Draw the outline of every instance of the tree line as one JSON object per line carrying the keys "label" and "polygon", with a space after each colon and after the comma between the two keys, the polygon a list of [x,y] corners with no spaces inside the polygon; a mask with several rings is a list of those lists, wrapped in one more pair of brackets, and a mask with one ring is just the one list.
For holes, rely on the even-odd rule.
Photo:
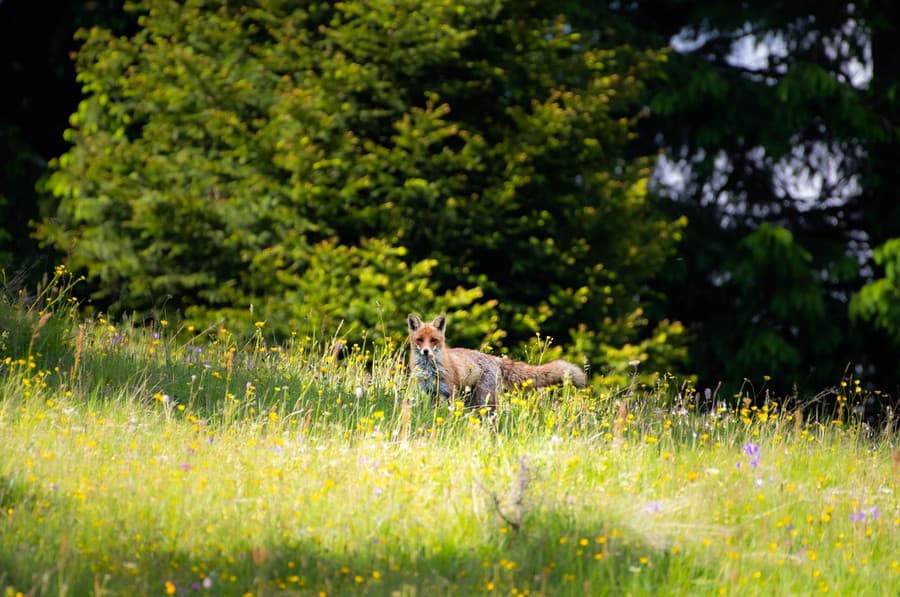
{"label": "tree line", "polygon": [[[890,40],[900,20],[892,2],[794,4],[638,1],[615,3],[497,1],[244,2],[73,2],[51,16],[20,0],[0,4],[8,58],[2,76],[19,91],[4,98],[0,250],[9,273],[60,261],[88,278],[81,291],[99,310],[130,313],[174,312],[200,327],[226,320],[239,327],[263,320],[277,338],[313,327],[369,337],[400,332],[406,311],[450,311],[457,345],[488,345],[505,352],[549,350],[583,356],[609,384],[625,384],[636,369],[695,375],[703,386],[771,383],[780,392],[813,392],[853,375],[895,390],[900,337],[900,205],[897,200],[898,62]],[[32,21],[41,35],[19,33]]]}

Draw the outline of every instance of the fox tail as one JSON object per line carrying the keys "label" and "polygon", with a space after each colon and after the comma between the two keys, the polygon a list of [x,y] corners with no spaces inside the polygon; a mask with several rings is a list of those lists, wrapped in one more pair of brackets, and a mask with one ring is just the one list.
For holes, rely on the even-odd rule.
{"label": "fox tail", "polygon": [[573,385],[579,388],[585,387],[586,381],[585,372],[579,366],[564,360],[555,360],[539,366],[534,366],[519,362],[503,359],[500,364],[501,374],[504,383],[509,385],[516,384],[523,384],[527,380],[531,380],[536,388],[562,383],[565,379],[569,379]]}

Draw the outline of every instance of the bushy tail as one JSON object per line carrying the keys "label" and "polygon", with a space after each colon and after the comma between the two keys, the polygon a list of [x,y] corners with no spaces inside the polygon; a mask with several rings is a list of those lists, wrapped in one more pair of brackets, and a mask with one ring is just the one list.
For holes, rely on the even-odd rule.
{"label": "bushy tail", "polygon": [[538,366],[534,366],[520,362],[502,359],[500,363],[501,374],[504,384],[510,385],[517,384],[522,384],[527,380],[531,380],[535,387],[542,387],[561,383],[568,378],[576,387],[581,388],[585,387],[586,379],[584,371],[575,364],[560,359]]}

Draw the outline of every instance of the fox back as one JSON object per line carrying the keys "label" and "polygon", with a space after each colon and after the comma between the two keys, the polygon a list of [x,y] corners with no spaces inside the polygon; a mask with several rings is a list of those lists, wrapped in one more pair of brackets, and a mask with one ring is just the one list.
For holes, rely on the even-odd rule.
{"label": "fox back", "polygon": [[447,347],[445,339],[446,317],[443,313],[427,324],[417,314],[410,314],[407,319],[411,347],[410,358],[411,374],[420,384],[424,390],[436,400],[440,398],[450,399],[463,391],[470,393],[467,400],[470,406],[486,406],[495,407],[498,393],[502,391],[503,385],[520,384],[529,379],[536,388],[561,383],[568,380],[578,387],[585,387],[585,375],[581,368],[563,360],[556,360],[540,366],[534,366],[468,349]]}

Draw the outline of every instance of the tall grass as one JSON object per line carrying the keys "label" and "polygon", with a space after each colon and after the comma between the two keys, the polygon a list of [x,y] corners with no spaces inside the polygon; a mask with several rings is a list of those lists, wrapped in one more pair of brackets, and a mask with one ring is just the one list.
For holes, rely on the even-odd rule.
{"label": "tall grass", "polygon": [[44,297],[36,303],[8,298],[0,307],[0,320],[6,330],[0,349],[0,585],[7,594],[68,595],[419,594],[804,594],[819,593],[893,595],[900,593],[900,459],[892,435],[868,435],[850,418],[807,420],[772,403],[697,410],[689,390],[669,380],[654,388],[631,387],[613,393],[568,387],[542,392],[519,388],[506,394],[496,413],[462,409],[460,404],[434,406],[406,382],[404,349],[389,342],[346,347],[344,360],[334,359],[334,339],[300,332],[283,346],[268,342],[263,321],[239,344],[228,330],[175,329],[163,320],[139,326],[97,318],[83,321],[70,301]]}

